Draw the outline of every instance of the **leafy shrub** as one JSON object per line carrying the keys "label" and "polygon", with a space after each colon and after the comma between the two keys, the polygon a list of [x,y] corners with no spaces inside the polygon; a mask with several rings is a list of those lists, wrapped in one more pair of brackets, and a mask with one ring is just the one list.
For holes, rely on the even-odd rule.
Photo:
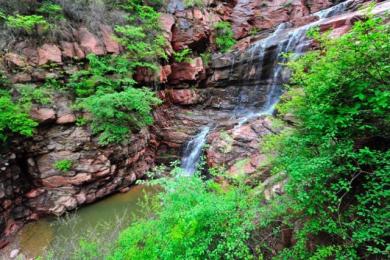
{"label": "leafy shrub", "polygon": [[56,161],[54,164],[54,169],[65,172],[69,171],[72,167],[73,163],[73,161],[67,159],[63,159],[63,160]]}
{"label": "leafy shrub", "polygon": [[90,111],[92,131],[99,136],[99,142],[104,145],[123,141],[128,134],[132,131],[152,123],[151,111],[153,106],[160,104],[160,100],[156,98],[153,92],[145,88],[135,88],[137,82],[133,78],[136,68],[141,67],[153,70],[157,70],[156,62],[162,58],[167,58],[164,48],[166,43],[159,26],[159,14],[153,7],[147,6],[138,1],[128,1],[119,6],[129,14],[127,24],[122,26],[116,26],[115,30],[118,34],[117,40],[124,46],[126,51],[122,55],[116,56],[99,57],[92,55],[87,56],[89,67],[72,75],[68,85],[75,93],[78,98],[76,108]]}
{"label": "leafy shrub", "polygon": [[186,48],[179,51],[175,52],[174,53],[174,57],[175,61],[180,62],[187,62],[191,59],[188,56],[192,53],[191,49]]}
{"label": "leafy shrub", "polygon": [[20,96],[18,99],[18,103],[23,106],[24,106],[26,110],[30,109],[32,104],[47,105],[48,105],[52,103],[52,91],[49,89],[45,87],[38,87],[33,85],[27,84],[16,84],[13,88],[17,90],[19,92]]}
{"label": "leafy shrub", "polygon": [[159,14],[152,6],[143,5],[137,1],[130,1],[121,7],[129,14],[128,17],[127,25],[120,26],[116,26],[115,30],[119,35],[118,40],[126,49],[128,58],[134,62],[136,62],[143,67],[153,67],[152,64],[161,58],[166,59],[167,58],[164,48],[166,45],[166,41],[161,31],[159,20]]}
{"label": "leafy shrub", "polygon": [[20,15],[18,14],[14,16],[7,16],[6,22],[7,26],[13,29],[22,30],[28,33],[37,32],[40,27],[43,31],[50,29],[49,28],[49,23],[45,20],[43,16],[39,15]]}
{"label": "leafy shrub", "polygon": [[91,125],[93,133],[99,134],[99,142],[104,145],[111,143],[117,143],[122,141],[129,134],[131,129],[138,129],[153,123],[153,118],[151,114],[152,106],[159,104],[161,101],[157,98],[153,92],[145,88],[139,89],[130,87],[120,92],[108,93],[98,93],[82,100],[78,107],[84,108],[92,114],[92,123]]}
{"label": "leafy shrub", "polygon": [[136,83],[132,78],[133,72],[138,63],[129,61],[125,56],[98,57],[94,55],[88,55],[89,67],[87,70],[82,70],[72,75],[68,85],[74,89],[75,93],[78,98],[76,108],[85,110],[91,113],[91,124],[93,133],[99,134],[99,140],[101,144],[105,144],[121,142],[129,134],[131,129],[138,129],[153,122],[151,111],[153,106],[160,104],[160,101],[153,92],[145,88],[141,88],[137,89],[133,87]]}
{"label": "leafy shrub", "polygon": [[205,5],[205,4],[204,0],[184,0],[184,5],[186,8],[197,7],[204,7]]}
{"label": "leafy shrub", "polygon": [[153,205],[160,205],[155,211],[151,218],[139,220],[121,233],[117,246],[114,250],[111,259],[245,259],[249,259],[251,252],[245,243],[253,226],[252,220],[254,216],[254,201],[249,198],[243,187],[231,187],[226,191],[215,187],[220,185],[212,181],[205,181],[198,176],[185,177],[178,176],[175,178],[163,179],[158,182],[165,189],[159,196],[160,202]]}
{"label": "leafy shrub", "polygon": [[[284,250],[281,259],[321,259],[328,258],[345,259],[380,258],[388,255],[388,230],[389,209],[386,203],[389,197],[388,188],[390,181],[389,173],[390,169],[390,134],[390,91],[389,87],[390,77],[388,64],[390,64],[390,31],[388,25],[382,25],[380,19],[371,18],[364,22],[357,22],[350,33],[334,40],[323,37],[317,32],[312,33],[320,45],[320,50],[309,53],[302,58],[289,64],[293,72],[292,81],[289,92],[291,99],[279,107],[282,113],[293,112],[299,121],[295,130],[284,134],[277,139],[278,154],[274,163],[277,170],[287,172],[289,180],[287,190],[294,202],[290,204],[289,215],[293,212],[305,222],[296,236],[297,242],[292,248]],[[309,238],[318,236],[327,240],[311,250],[307,247]]]}
{"label": "leafy shrub", "polygon": [[206,66],[210,64],[212,58],[212,54],[209,52],[205,52],[200,54],[203,64]]}
{"label": "leafy shrub", "polygon": [[63,19],[65,19],[63,12],[62,6],[57,4],[47,1],[43,3],[42,4],[36,11],[44,16],[48,18],[47,19],[55,21]]}
{"label": "leafy shrub", "polygon": [[216,38],[215,40],[217,48],[221,51],[224,52],[228,51],[236,42],[234,38],[234,34],[230,23],[225,21],[221,21],[217,23],[216,23],[214,27],[216,31]]}
{"label": "leafy shrub", "polygon": [[10,133],[15,133],[20,134],[26,136],[32,136],[35,128],[38,124],[30,118],[28,114],[24,108],[17,103],[13,101],[9,92],[5,90],[1,90],[0,93],[0,141],[5,142]]}

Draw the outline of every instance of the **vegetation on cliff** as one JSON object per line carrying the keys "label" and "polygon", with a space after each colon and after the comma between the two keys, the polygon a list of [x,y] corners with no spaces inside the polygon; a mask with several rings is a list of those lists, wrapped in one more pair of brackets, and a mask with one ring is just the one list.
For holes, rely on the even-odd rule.
{"label": "vegetation on cliff", "polygon": [[[389,214],[388,201],[389,197],[390,171],[389,133],[390,125],[390,70],[390,31],[388,25],[382,25],[380,18],[371,18],[364,22],[357,22],[350,33],[336,40],[330,40],[317,32],[311,33],[320,44],[319,50],[308,53],[302,58],[289,64],[293,71],[292,81],[287,95],[291,98],[279,106],[282,113],[293,112],[299,123],[293,131],[285,132],[273,138],[272,149],[277,151],[274,163],[274,171],[284,171],[288,174],[287,193],[295,202],[287,206],[291,216],[295,215],[304,220],[302,226],[296,235],[296,243],[292,248],[284,251],[282,255],[287,258],[302,259],[313,257],[320,259],[333,256],[339,259],[353,259],[387,255],[389,248],[387,233]],[[315,249],[309,250],[308,245],[313,237],[317,239]]]}
{"label": "vegetation on cliff", "polygon": [[215,40],[217,48],[221,51],[224,52],[228,51],[236,42],[236,41],[233,36],[234,36],[233,29],[232,31],[232,26],[229,22],[223,21],[219,21],[221,22],[216,23],[214,27],[216,31],[216,38]]}
{"label": "vegetation on cliff", "polygon": [[[372,18],[364,22],[357,22],[350,33],[336,40],[331,40],[316,33],[311,33],[320,44],[319,50],[308,53],[304,57],[290,63],[293,74],[286,100],[279,107],[281,113],[293,112],[298,121],[295,128],[270,137],[264,147],[270,149],[274,173],[286,172],[288,179],[285,195],[265,204],[262,197],[253,193],[242,185],[233,184],[224,188],[212,180],[205,181],[199,176],[176,178],[158,182],[166,189],[160,195],[158,202],[147,208],[153,212],[148,217],[133,224],[121,234],[112,255],[112,259],[196,259],[201,258],[222,259],[249,259],[273,256],[282,259],[323,259],[329,257],[340,259],[355,259],[373,257],[385,257],[388,253],[387,233],[389,213],[387,203],[389,196],[387,189],[389,185],[390,156],[388,148],[390,119],[389,88],[389,27],[381,24],[380,19]],[[270,241],[280,238],[280,233],[284,230],[293,231],[294,243],[287,249],[276,251]]]}
{"label": "vegetation on cliff", "polygon": [[[66,80],[66,87],[60,88],[76,97],[75,104],[73,108],[81,114],[88,113],[86,118],[79,118],[78,122],[90,125],[93,133],[98,135],[100,144],[105,144],[122,142],[133,131],[152,123],[151,111],[153,106],[160,104],[160,101],[152,90],[140,86],[133,78],[137,68],[141,67],[156,71],[159,59],[167,59],[164,48],[166,43],[159,26],[159,12],[155,9],[158,5],[157,1],[148,6],[141,1],[124,1],[104,2],[101,7],[107,9],[114,8],[126,14],[124,22],[112,24],[117,34],[117,41],[123,46],[124,50],[120,55],[112,55],[101,57],[92,54],[88,55],[84,69],[79,70]],[[23,34],[40,38],[43,31],[54,30],[55,26],[66,23],[72,28],[69,24],[74,21],[77,12],[84,12],[83,0],[76,4],[83,10],[74,11],[68,1],[45,1],[41,3],[36,3],[27,8],[16,3],[9,3],[2,5],[0,16],[0,25],[9,28],[14,35]],[[1,117],[9,116],[9,112],[19,117],[12,122],[5,122],[1,130],[2,141],[10,132],[31,136],[37,124],[30,119],[27,108],[17,107],[22,101],[23,96],[12,96],[9,92],[16,87],[8,83],[7,90],[1,91],[2,105]],[[47,83],[35,89],[44,93],[47,86],[59,85],[59,82],[50,79]],[[37,103],[34,99],[30,103]],[[96,1],[95,5],[100,5]]]}

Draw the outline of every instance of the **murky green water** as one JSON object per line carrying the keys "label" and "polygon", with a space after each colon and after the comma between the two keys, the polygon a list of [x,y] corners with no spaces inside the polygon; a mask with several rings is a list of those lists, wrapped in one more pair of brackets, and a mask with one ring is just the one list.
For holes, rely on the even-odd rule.
{"label": "murky green water", "polygon": [[35,257],[43,254],[45,250],[50,249],[57,242],[65,243],[71,241],[77,243],[78,239],[92,230],[95,232],[100,229],[109,230],[114,228],[119,230],[130,224],[131,220],[142,215],[139,201],[143,198],[146,193],[149,197],[155,195],[158,189],[146,186],[141,185],[132,187],[127,193],[121,193],[113,195],[93,204],[85,206],[70,214],[69,217],[57,219],[58,218],[46,218],[26,225],[21,231],[18,236],[19,245],[22,252],[30,257]]}

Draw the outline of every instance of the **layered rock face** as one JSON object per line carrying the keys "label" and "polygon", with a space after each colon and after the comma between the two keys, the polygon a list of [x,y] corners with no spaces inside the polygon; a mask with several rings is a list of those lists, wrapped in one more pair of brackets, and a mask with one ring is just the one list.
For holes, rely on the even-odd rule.
{"label": "layered rock face", "polygon": [[[2,211],[1,226],[5,236],[12,234],[27,220],[33,220],[46,215],[60,215],[79,206],[90,203],[115,192],[124,191],[138,179],[143,178],[144,174],[153,166],[157,144],[155,137],[147,128],[141,129],[138,133],[134,133],[126,144],[101,147],[91,134],[87,127],[76,126],[70,115],[61,116],[60,111],[50,108],[37,109],[34,116],[42,122],[37,134],[31,139],[19,140],[13,144],[8,153],[3,155],[3,160],[0,175],[0,203]],[[59,171],[54,165],[61,160],[70,160],[73,165],[70,170]]]}
{"label": "layered rock face", "polygon": [[[101,147],[86,126],[76,126],[76,117],[70,107],[72,97],[57,96],[53,106],[35,107],[30,113],[40,124],[37,135],[30,139],[18,140],[13,143],[8,151],[2,153],[0,169],[0,234],[4,237],[14,232],[27,220],[32,220],[48,214],[60,214],[118,191],[124,191],[156,163],[166,163],[180,158],[186,143],[207,124],[211,129],[207,139],[206,161],[210,167],[223,167],[233,174],[259,174],[264,157],[259,148],[263,136],[277,131],[263,114],[271,113],[263,109],[272,107],[280,95],[280,85],[288,79],[288,71],[283,69],[278,63],[285,61],[281,53],[287,51],[302,52],[310,47],[311,42],[304,40],[305,30],[293,29],[303,24],[319,21],[321,30],[333,28],[334,36],[344,34],[361,14],[354,13],[321,20],[322,13],[311,14],[331,5],[327,0],[293,1],[272,1],[240,0],[224,2],[211,1],[205,9],[194,8],[185,9],[180,1],[172,1],[167,12],[161,16],[162,29],[169,43],[167,47],[168,53],[189,47],[195,53],[190,62],[172,62],[162,65],[158,76],[140,67],[135,78],[140,82],[161,81],[162,89],[158,94],[165,103],[154,111],[155,124],[136,133],[125,144]],[[105,25],[99,25],[100,37],[83,27],[76,29],[71,40],[31,46],[26,42],[17,43],[12,50],[4,55],[4,66],[15,72],[12,76],[13,83],[36,83],[58,74],[69,76],[80,68],[75,64],[89,53],[100,55],[121,52],[121,47],[112,39],[112,29]],[[208,49],[215,49],[213,24],[221,20],[232,21],[235,36],[239,41],[232,53],[213,55],[210,65],[204,63],[198,54]],[[55,169],[54,164],[64,159],[72,160],[74,164],[70,171],[63,172]],[[255,36],[245,37],[253,28],[262,29]],[[42,65],[55,65],[61,69],[45,69]]]}

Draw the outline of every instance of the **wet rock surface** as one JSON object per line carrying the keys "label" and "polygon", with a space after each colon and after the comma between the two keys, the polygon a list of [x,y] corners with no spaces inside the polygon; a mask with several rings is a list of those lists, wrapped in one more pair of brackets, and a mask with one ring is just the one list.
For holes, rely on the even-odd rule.
{"label": "wet rock surface", "polygon": [[[30,114],[41,124],[34,138],[19,140],[11,144],[10,149],[1,153],[0,168],[0,248],[6,244],[4,238],[16,232],[25,222],[50,214],[58,215],[118,191],[123,190],[140,178],[156,163],[167,163],[180,157],[187,143],[205,126],[211,127],[207,139],[206,160],[209,167],[224,167],[232,175],[263,173],[262,164],[266,159],[260,148],[263,137],[278,130],[273,127],[268,117],[258,115],[262,108],[270,105],[270,94],[288,79],[289,72],[277,66],[282,60],[280,54],[293,46],[295,50],[302,52],[310,47],[311,42],[303,41],[304,31],[295,30],[297,26],[319,21],[319,16],[312,14],[329,6],[330,2],[326,0],[292,1],[270,1],[240,0],[223,2],[211,1],[206,11],[198,8],[185,9],[177,3],[171,6],[170,11],[160,17],[165,37],[169,42],[167,47],[168,53],[190,47],[197,56],[208,48],[213,48],[213,25],[216,21],[227,20],[232,22],[236,38],[241,39],[232,53],[214,55],[209,66],[198,57],[193,57],[191,61],[179,63],[172,61],[163,64],[157,75],[140,67],[136,79],[140,82],[150,82],[156,79],[164,85],[158,95],[165,103],[154,111],[155,124],[134,134],[125,144],[100,147],[88,128],[75,125],[76,117],[71,108],[72,97],[56,95],[54,105],[45,107],[34,107]],[[76,29],[72,38],[56,43],[44,43],[38,46],[32,46],[27,42],[19,42],[4,56],[3,63],[8,68],[15,71],[11,78],[13,82],[41,82],[56,73],[44,69],[38,65],[54,64],[61,65],[61,72],[67,77],[79,69],[73,62],[84,58],[89,53],[100,55],[119,52],[123,49],[112,39],[112,28],[100,24],[100,36],[82,27]],[[337,37],[348,31],[353,23],[362,17],[359,11],[322,20],[319,24],[322,31],[333,29],[332,36]],[[283,191],[283,183],[269,181],[265,188],[269,197]],[[55,169],[54,164],[61,160],[70,160],[74,162],[68,172]],[[390,9],[389,4],[373,9],[376,14]],[[246,37],[253,28],[261,30],[256,36]],[[275,33],[277,26],[288,21],[279,33]],[[248,115],[244,123],[239,120]],[[293,122],[294,118],[286,120]]]}

